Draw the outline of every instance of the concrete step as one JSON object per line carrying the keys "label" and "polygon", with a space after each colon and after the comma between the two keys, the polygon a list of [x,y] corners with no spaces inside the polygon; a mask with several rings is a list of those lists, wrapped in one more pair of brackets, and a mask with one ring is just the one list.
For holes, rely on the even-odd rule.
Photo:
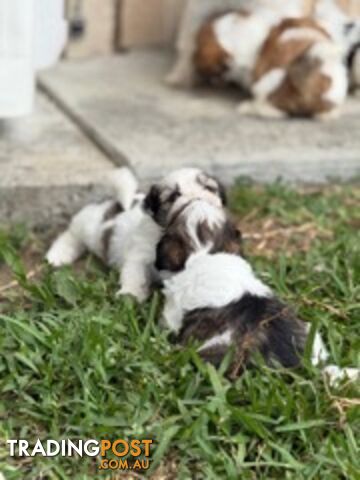
{"label": "concrete step", "polygon": [[28,117],[0,123],[0,224],[24,222],[32,226],[43,226],[61,223],[67,215],[73,212],[86,202],[103,194],[103,183],[106,174],[115,167],[92,143],[45,95],[37,94],[35,113]]}
{"label": "concrete step", "polygon": [[82,62],[68,62],[60,64],[53,70],[41,75],[41,86],[71,115],[92,138],[115,162],[122,161],[125,157],[136,170],[141,178],[151,179],[182,165],[196,165],[204,167],[230,182],[237,176],[247,176],[261,182],[270,182],[280,177],[290,182],[323,183],[330,179],[348,180],[360,175],[360,100],[352,99],[339,119],[326,122],[317,122],[309,120],[265,120],[239,116],[236,107],[241,97],[235,92],[230,94],[199,89],[190,92],[170,89],[163,83],[163,79],[171,64],[171,57],[162,51],[148,50]]}

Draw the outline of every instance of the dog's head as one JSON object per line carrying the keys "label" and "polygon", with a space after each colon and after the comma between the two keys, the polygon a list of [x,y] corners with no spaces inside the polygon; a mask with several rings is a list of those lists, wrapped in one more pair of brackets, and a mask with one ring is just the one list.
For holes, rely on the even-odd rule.
{"label": "dog's head", "polygon": [[156,261],[155,266],[158,271],[177,272],[181,271],[185,266],[186,262],[191,255],[202,250],[212,253],[221,252],[231,253],[236,255],[241,253],[241,235],[239,231],[228,217],[224,209],[210,204],[204,200],[192,200],[180,208],[174,215],[164,231],[164,234],[157,246],[156,253]]}
{"label": "dog's head", "polygon": [[214,177],[207,174],[199,169],[193,168],[183,168],[175,171],[156,184],[152,186],[144,201],[144,205],[145,209],[159,225],[165,227],[170,221],[173,215],[186,205],[189,202],[196,199],[203,200],[216,207],[221,207],[225,206],[227,202],[225,189],[219,181]]}

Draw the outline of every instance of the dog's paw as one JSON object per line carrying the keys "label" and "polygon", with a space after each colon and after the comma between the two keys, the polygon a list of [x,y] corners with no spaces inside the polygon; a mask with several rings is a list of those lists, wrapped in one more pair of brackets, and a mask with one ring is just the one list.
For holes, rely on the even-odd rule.
{"label": "dog's paw", "polygon": [[286,118],[286,113],[274,107],[270,103],[253,100],[247,100],[243,101],[238,105],[237,110],[240,115],[247,116],[262,118],[281,119]]}
{"label": "dog's paw", "polygon": [[72,263],[72,257],[69,252],[64,249],[55,248],[51,248],[46,255],[45,260],[52,266],[56,268],[58,268],[62,266],[68,265]]}
{"label": "dog's paw", "polygon": [[60,267],[66,265],[70,265],[80,257],[84,250],[83,246],[68,230],[58,237],[58,238],[53,244],[47,254],[45,258],[50,265],[54,267]]}
{"label": "dog's paw", "polygon": [[142,288],[125,288],[123,287],[117,291],[116,296],[118,298],[124,297],[126,296],[130,296],[134,298],[140,303],[142,303],[146,301],[149,295],[149,293],[146,289]]}

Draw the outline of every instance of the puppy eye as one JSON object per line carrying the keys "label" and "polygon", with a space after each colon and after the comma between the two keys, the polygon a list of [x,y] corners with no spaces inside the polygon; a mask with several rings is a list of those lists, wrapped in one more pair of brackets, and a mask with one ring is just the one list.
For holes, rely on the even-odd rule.
{"label": "puppy eye", "polygon": [[212,193],[217,194],[218,192],[218,187],[214,185],[205,185],[204,189],[205,188],[208,191]]}

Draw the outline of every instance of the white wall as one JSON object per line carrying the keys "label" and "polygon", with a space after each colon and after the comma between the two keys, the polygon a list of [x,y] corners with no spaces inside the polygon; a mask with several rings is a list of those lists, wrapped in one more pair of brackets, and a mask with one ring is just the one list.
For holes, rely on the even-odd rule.
{"label": "white wall", "polygon": [[30,113],[33,107],[35,83],[35,73],[37,68],[48,66],[56,61],[64,45],[66,37],[66,25],[63,18],[63,0],[0,0],[0,118],[19,116]]}

